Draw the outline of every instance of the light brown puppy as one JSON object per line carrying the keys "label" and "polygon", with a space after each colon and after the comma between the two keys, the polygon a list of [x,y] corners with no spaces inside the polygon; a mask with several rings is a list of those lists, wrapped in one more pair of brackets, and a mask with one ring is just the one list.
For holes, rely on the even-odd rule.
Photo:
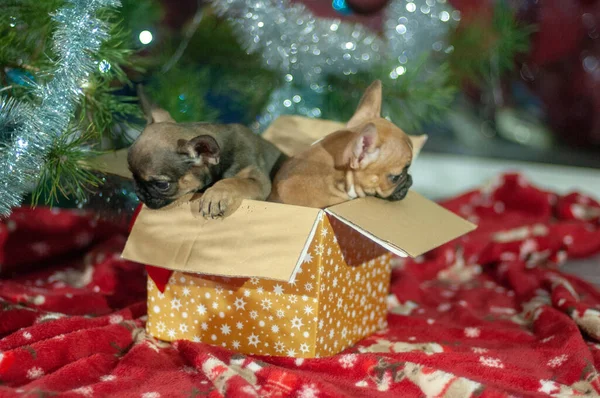
{"label": "light brown puppy", "polygon": [[408,172],[415,152],[421,148],[427,139],[426,135],[410,137],[394,124],[380,116],[382,99],[382,86],[378,79],[369,86],[363,96],[355,113],[344,129],[335,132],[315,143],[307,150],[287,160],[275,176],[269,201],[311,207],[325,208],[357,197],[374,196],[389,200],[400,200],[405,197],[412,183],[412,179]]}

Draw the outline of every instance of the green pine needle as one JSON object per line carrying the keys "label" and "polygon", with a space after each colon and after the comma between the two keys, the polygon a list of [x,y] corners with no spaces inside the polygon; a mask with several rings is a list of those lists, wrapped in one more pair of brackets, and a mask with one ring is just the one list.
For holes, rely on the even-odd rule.
{"label": "green pine needle", "polygon": [[[182,34],[185,30],[170,36],[164,35],[162,40],[151,49],[156,71],[152,74],[152,81],[148,90],[153,100],[159,103],[178,116],[177,120],[193,121],[195,116],[199,120],[213,120],[219,116],[201,97],[201,103],[190,102],[190,95],[200,97],[210,92],[215,97],[227,98],[229,110],[236,113],[241,118],[240,122],[250,124],[263,109],[268,100],[273,89],[280,84],[280,77],[273,71],[265,69],[258,54],[248,54],[240,45],[228,21],[215,16],[209,7],[204,7],[202,19],[181,57],[172,69],[162,75],[162,67],[168,63],[183,39]],[[185,116],[181,112],[186,106],[176,98],[182,93],[186,96],[188,104]],[[197,87],[196,91],[180,89],[187,81],[191,81],[190,87]],[[173,78],[176,83],[174,88],[170,83]]]}
{"label": "green pine needle", "polygon": [[177,122],[212,122],[217,120],[219,113],[207,103],[204,97],[210,90],[210,72],[208,68],[178,66],[165,73],[157,73],[146,88],[150,99],[164,109],[168,111]]}
{"label": "green pine needle", "polygon": [[509,5],[504,2],[498,2],[494,13],[493,26],[499,37],[495,50],[498,55],[500,73],[509,72],[513,70],[515,65],[514,61],[517,56],[528,52],[530,47],[530,35],[536,31],[535,25],[522,25],[517,21],[515,16]]}
{"label": "green pine needle", "polygon": [[[44,164],[38,185],[32,195],[32,204],[42,201],[46,204],[58,203],[60,197],[83,199],[86,190],[97,186],[101,182],[94,173],[84,167],[82,161],[97,153],[84,148],[97,146],[103,138],[112,139],[114,146],[119,145],[119,135],[114,133],[116,128],[143,119],[135,97],[117,96],[117,91],[131,84],[127,73],[141,71],[135,58],[134,40],[131,31],[134,21],[124,21],[118,9],[108,8],[100,11],[98,17],[109,25],[111,35],[96,54],[91,54],[97,61],[99,67],[82,89],[84,94],[66,135],[55,142]],[[54,58],[51,39],[55,24],[49,16],[63,4],[64,0],[3,0],[0,19],[0,88],[11,97],[35,105],[38,99],[33,97],[29,87],[10,83],[5,68],[23,69],[32,74],[38,83],[52,77],[48,72]],[[123,0],[129,16],[139,5],[139,0]],[[147,11],[156,10],[157,0],[144,0]]]}
{"label": "green pine needle", "polygon": [[499,78],[514,70],[515,59],[529,50],[531,34],[535,31],[535,27],[531,25],[523,25],[517,20],[510,6],[504,1],[496,1],[491,22],[483,19],[463,20],[457,30],[451,34],[450,41],[453,46],[454,50],[449,59],[451,69],[455,79],[459,82],[470,82],[480,86],[489,80],[493,71]]}
{"label": "green pine needle", "polygon": [[[394,79],[390,77],[392,72],[388,73],[388,78],[384,79],[384,86],[386,90],[383,105],[383,113],[408,132],[419,133],[425,124],[439,121],[448,110],[457,92],[457,87],[450,82],[450,66],[446,63],[433,67],[427,65],[428,57],[424,55],[412,65],[408,65],[404,74]],[[429,67],[434,69],[429,71]]]}
{"label": "green pine needle", "polygon": [[137,48],[140,44],[138,38],[139,32],[147,29],[151,29],[159,24],[164,12],[160,3],[158,0],[121,0],[121,6],[118,10],[117,19],[123,21],[123,26],[126,31],[131,33],[127,41],[126,45],[131,48]]}
{"label": "green pine needle", "polygon": [[396,64],[382,64],[370,69],[368,73],[359,74],[343,80],[339,77],[330,77],[329,82],[332,89],[327,93],[325,103],[322,110],[323,118],[344,121],[348,120],[354,112],[361,96],[369,85],[376,79],[382,80],[383,88],[383,100],[382,113],[407,132],[414,133],[420,133],[424,125],[439,120],[449,108],[457,91],[456,86],[450,82],[451,75],[448,63],[435,67],[428,64],[429,59],[427,55],[423,55],[409,65],[400,67]]}
{"label": "green pine needle", "polygon": [[0,65],[14,67],[22,65],[28,65],[39,70],[49,66],[52,58],[51,44],[49,39],[55,24],[48,15],[63,4],[63,0],[3,0],[1,5],[0,22]]}
{"label": "green pine needle", "polygon": [[210,8],[205,8],[202,20],[190,42],[185,54],[185,58],[189,61],[196,62],[210,61],[210,64],[229,67],[236,67],[241,70],[247,67],[253,69],[261,65],[260,55],[256,54],[248,55],[239,43],[230,23],[212,13]]}
{"label": "green pine needle", "polygon": [[74,198],[78,200],[84,200],[87,192],[101,184],[101,180],[90,170],[85,167],[86,161],[98,155],[98,151],[87,149],[90,142],[94,141],[95,135],[88,132],[82,134],[73,128],[66,134],[57,139],[45,160],[38,185],[32,195],[32,205],[36,206],[43,197],[46,205],[53,205],[63,198]]}
{"label": "green pine needle", "polygon": [[93,134],[97,140],[104,138],[115,138],[112,132],[113,127],[120,124],[130,125],[132,121],[137,121],[144,119],[141,110],[137,104],[137,97],[117,95],[114,93],[125,86],[133,86],[128,76],[124,69],[140,72],[144,70],[134,63],[135,52],[130,45],[131,32],[124,27],[125,23],[114,9],[110,9],[101,11],[101,17],[112,25],[110,38],[104,42],[98,53],[94,55],[98,63],[98,69],[92,77],[84,89],[84,95],[77,115],[81,128]]}

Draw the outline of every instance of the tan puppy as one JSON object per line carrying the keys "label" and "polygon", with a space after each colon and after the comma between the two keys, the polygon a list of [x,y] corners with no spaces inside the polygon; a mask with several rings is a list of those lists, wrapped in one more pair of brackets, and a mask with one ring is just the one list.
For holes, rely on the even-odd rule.
{"label": "tan puppy", "polygon": [[377,80],[370,85],[363,96],[355,113],[344,129],[335,132],[318,141],[305,151],[287,160],[275,176],[271,193],[268,200],[288,204],[324,208],[358,197],[373,196],[390,200],[400,200],[405,197],[412,183],[412,179],[408,172],[415,152],[421,148],[427,139],[426,135],[410,137],[388,120],[381,118],[382,88],[381,82]]}

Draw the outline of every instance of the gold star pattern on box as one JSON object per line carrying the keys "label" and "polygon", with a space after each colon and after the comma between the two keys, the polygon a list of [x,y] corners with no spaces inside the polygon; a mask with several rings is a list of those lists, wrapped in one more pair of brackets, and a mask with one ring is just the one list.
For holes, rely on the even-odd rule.
{"label": "gold star pattern on box", "polygon": [[150,334],[165,341],[184,339],[216,345],[246,354],[311,358],[333,355],[352,345],[364,337],[386,326],[386,299],[390,279],[392,254],[334,218],[322,215],[312,240],[293,281],[289,283],[255,278],[226,278],[173,272],[164,292],[159,291],[152,280],[148,279],[148,316],[147,329]]}

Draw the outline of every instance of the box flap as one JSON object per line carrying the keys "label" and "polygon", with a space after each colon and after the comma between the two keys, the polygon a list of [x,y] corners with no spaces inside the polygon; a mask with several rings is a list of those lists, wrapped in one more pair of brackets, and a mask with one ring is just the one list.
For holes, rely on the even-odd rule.
{"label": "box flap", "polygon": [[301,152],[317,141],[329,134],[340,129],[344,128],[345,124],[340,122],[296,116],[284,115],[277,118],[267,129],[264,133],[263,137],[278,147],[281,151],[290,156]]}
{"label": "box flap", "polygon": [[188,197],[178,203],[158,210],[151,210],[144,206],[138,216],[123,252],[123,257],[129,260],[173,270],[231,277],[256,277],[284,281],[288,282],[292,278],[305,250],[309,244],[317,224],[321,210],[256,201],[244,201],[238,210],[225,219],[213,220],[206,220],[199,214],[199,200],[192,200]]}
{"label": "box flap", "polygon": [[128,179],[132,179],[132,175],[128,168],[127,156],[128,148],[118,150],[105,153],[85,161],[89,168],[100,171],[107,174],[111,174]]}
{"label": "box flap", "polygon": [[357,199],[327,208],[326,212],[344,222],[396,254],[405,256],[416,257],[443,244],[474,230],[476,226],[415,192],[409,191],[407,197],[401,201],[393,202],[371,197]]}

